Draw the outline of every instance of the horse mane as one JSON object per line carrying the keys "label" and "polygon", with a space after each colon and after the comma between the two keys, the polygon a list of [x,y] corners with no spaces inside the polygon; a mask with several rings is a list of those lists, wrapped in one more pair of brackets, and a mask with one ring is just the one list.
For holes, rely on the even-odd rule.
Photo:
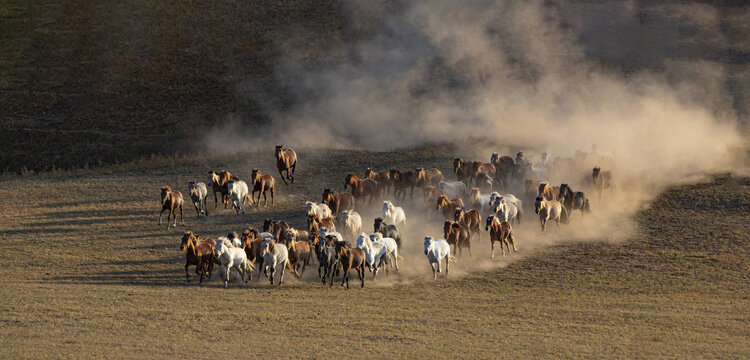
{"label": "horse mane", "polygon": [[269,241],[268,249],[270,253],[274,253],[275,255],[275,251],[276,245],[274,241]]}

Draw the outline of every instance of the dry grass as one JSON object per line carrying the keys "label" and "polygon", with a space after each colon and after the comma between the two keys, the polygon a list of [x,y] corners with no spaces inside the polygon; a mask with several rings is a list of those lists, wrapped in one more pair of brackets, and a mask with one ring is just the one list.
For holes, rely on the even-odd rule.
{"label": "dry grass", "polygon": [[[202,286],[184,283],[183,255],[178,248],[179,234],[187,228],[213,237],[249,225],[258,226],[264,217],[283,218],[302,227],[301,203],[308,198],[317,200],[324,185],[339,186],[347,169],[441,165],[450,163],[449,153],[436,147],[390,153],[302,150],[297,185],[280,187],[277,206],[238,217],[221,208],[218,215],[196,220],[192,209],[186,209],[186,225],[169,232],[156,226],[158,187],[165,183],[184,191],[192,175],[202,180],[210,162],[248,176],[250,167],[273,168],[270,154],[240,154],[223,161],[204,158],[174,160],[174,165],[140,163],[89,172],[6,178],[0,187],[5,210],[0,225],[4,254],[0,338],[3,357],[38,358],[81,357],[229,357],[235,354],[256,354],[274,357],[329,357],[344,353],[357,357],[524,358],[576,357],[673,358],[704,357],[737,358],[750,354],[750,317],[747,214],[750,209],[750,180],[721,176],[713,182],[670,189],[637,215],[640,228],[628,243],[589,242],[528,249],[489,271],[465,271],[470,259],[456,265],[450,278],[433,282],[414,233],[402,273],[374,283],[368,277],[365,289],[329,288],[314,281],[315,265],[301,282],[290,277],[282,288],[270,288],[265,277],[244,289],[235,284],[225,291],[216,280]],[[474,259],[489,257],[486,239],[475,247]],[[540,236],[530,223],[524,237]]]}

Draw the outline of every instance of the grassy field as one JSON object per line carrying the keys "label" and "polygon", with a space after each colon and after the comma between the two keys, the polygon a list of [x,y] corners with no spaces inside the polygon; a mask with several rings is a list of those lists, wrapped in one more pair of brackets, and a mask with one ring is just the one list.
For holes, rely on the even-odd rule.
{"label": "grassy field", "polygon": [[[218,281],[185,283],[183,254],[179,249],[179,237],[187,229],[212,237],[260,224],[264,218],[285,219],[298,228],[303,226],[303,201],[318,200],[323,186],[342,188],[344,175],[351,169],[361,173],[366,165],[374,168],[436,166],[447,171],[453,150],[449,147],[426,147],[415,150],[386,153],[301,149],[297,184],[286,187],[280,184],[275,206],[238,216],[224,208],[207,218],[196,219],[192,208],[185,208],[185,224],[169,231],[157,226],[159,186],[169,185],[185,193],[189,179],[203,180],[208,169],[228,168],[245,179],[253,167],[272,170],[271,152],[237,154],[223,160],[206,157],[158,159],[88,171],[59,172],[36,176],[6,176],[0,181],[4,212],[0,220],[0,238],[5,249],[0,308],[0,358],[104,358],[244,357],[325,358],[345,354],[360,358],[410,357],[467,358],[605,358],[744,358],[750,353],[750,277],[748,215],[750,211],[750,179],[723,175],[703,183],[668,189],[630,219],[616,219],[611,228],[582,240],[571,228],[587,223],[578,221],[542,237],[531,213],[517,230],[519,253],[490,261],[487,237],[473,243],[473,256],[462,258],[447,277],[434,282],[420,247],[424,233],[439,234],[439,221],[432,216],[416,216],[421,210],[418,200],[406,208],[411,221],[404,246],[404,270],[372,282],[368,274],[365,289],[324,286],[317,282],[313,265],[300,281],[288,276],[283,287],[270,287],[265,277],[243,288],[236,282],[225,290]],[[368,231],[375,211],[365,211],[365,226]],[[623,236],[612,236],[624,228],[631,229]]]}

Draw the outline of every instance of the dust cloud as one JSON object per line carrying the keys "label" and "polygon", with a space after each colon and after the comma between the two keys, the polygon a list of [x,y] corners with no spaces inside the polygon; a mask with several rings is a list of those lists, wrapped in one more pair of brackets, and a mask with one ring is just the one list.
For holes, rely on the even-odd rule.
{"label": "dust cloud", "polygon": [[[570,224],[555,232],[554,225],[542,237],[532,206],[527,204],[523,224],[516,229],[521,254],[552,244],[579,241],[624,241],[638,231],[631,215],[667,186],[698,180],[704,175],[737,167],[733,153],[746,151],[747,144],[737,129],[738,120],[725,87],[727,73],[721,65],[701,60],[671,60],[679,41],[678,24],[694,21],[702,25],[701,31],[718,31],[719,21],[711,12],[655,6],[644,9],[638,2],[614,2],[588,6],[544,1],[440,1],[386,2],[355,1],[344,4],[353,38],[333,46],[330,59],[314,62],[305,60],[303,55],[290,57],[277,66],[278,81],[288,84],[297,101],[290,109],[267,109],[273,121],[262,129],[241,129],[235,120],[213,130],[205,139],[212,151],[234,142],[239,150],[279,142],[290,145],[385,150],[407,148],[426,143],[480,139],[493,146],[470,146],[455,155],[487,162],[493,151],[512,156],[522,149],[532,161],[539,161],[540,153],[547,152],[555,159],[575,159],[572,171],[546,176],[552,184],[569,183],[576,190],[588,191],[595,212],[583,219],[575,213]],[[427,267],[421,247],[424,235],[441,236],[441,220],[416,201],[404,205],[410,218],[408,255],[419,259],[406,261],[398,281],[427,278]],[[592,193],[589,181],[592,167],[600,165],[613,173],[616,187],[601,200]],[[487,235],[483,232],[470,268],[460,262],[454,272],[486,269],[507,264],[507,260],[489,261]],[[618,64],[634,65],[623,71]],[[252,135],[256,142],[242,141]]]}

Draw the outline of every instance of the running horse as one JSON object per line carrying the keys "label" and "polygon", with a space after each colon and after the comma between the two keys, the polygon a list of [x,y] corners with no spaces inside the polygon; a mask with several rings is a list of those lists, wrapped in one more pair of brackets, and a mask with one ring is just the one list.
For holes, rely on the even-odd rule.
{"label": "running horse", "polygon": [[294,173],[296,169],[297,161],[297,156],[296,152],[292,149],[283,149],[283,145],[277,145],[275,149],[275,157],[277,161],[277,166],[280,176],[286,185],[288,185],[284,176],[282,172],[285,171],[287,172],[287,177],[291,183],[294,183]]}
{"label": "running horse", "polygon": [[167,228],[169,228],[170,219],[174,216],[174,222],[173,227],[176,227],[176,216],[175,211],[178,207],[180,211],[180,221],[184,224],[183,215],[183,204],[184,202],[182,194],[178,191],[172,191],[170,187],[166,186],[161,187],[161,197],[162,209],[160,213],[158,225],[161,226],[162,224],[162,216],[164,211],[168,210]]}

